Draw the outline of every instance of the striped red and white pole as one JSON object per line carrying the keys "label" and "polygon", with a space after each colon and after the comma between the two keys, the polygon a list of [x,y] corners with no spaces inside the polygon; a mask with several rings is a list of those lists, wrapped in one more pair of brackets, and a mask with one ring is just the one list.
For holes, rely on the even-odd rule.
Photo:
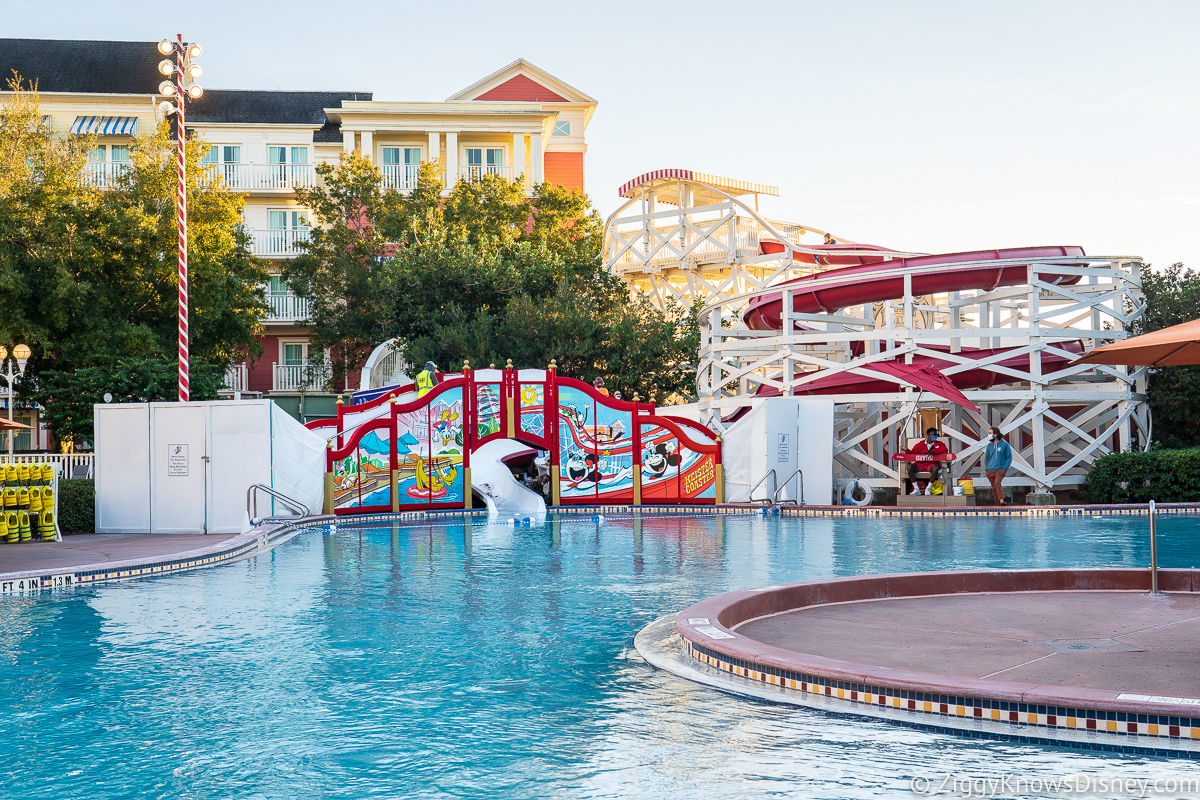
{"label": "striped red and white pole", "polygon": [[186,89],[185,85],[186,49],[180,33],[176,49],[176,68],[175,73],[176,95],[177,186],[178,290],[178,396],[179,402],[188,402],[190,395],[189,372],[189,335],[188,318],[189,310],[188,287],[186,169],[185,151],[186,143],[185,105]]}

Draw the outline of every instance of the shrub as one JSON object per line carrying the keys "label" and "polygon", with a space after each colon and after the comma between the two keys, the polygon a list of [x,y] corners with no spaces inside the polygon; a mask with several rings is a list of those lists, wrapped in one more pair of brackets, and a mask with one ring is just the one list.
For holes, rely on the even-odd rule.
{"label": "shrub", "polygon": [[1200,502],[1200,448],[1117,453],[1110,454],[1097,459],[1090,470],[1085,495],[1091,503],[1147,503],[1151,500],[1158,502]]}
{"label": "shrub", "polygon": [[58,518],[60,530],[64,533],[91,533],[95,531],[95,487],[93,479],[74,479],[59,481]]}

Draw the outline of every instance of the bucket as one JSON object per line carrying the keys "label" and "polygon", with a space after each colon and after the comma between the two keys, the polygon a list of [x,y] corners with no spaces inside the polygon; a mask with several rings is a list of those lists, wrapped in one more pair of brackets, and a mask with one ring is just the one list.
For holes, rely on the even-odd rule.
{"label": "bucket", "polygon": [[958,483],[962,490],[961,494],[970,496],[973,495],[973,479],[961,479]]}
{"label": "bucket", "polygon": [[964,496],[964,487],[960,484],[953,487],[953,492],[954,496]]}

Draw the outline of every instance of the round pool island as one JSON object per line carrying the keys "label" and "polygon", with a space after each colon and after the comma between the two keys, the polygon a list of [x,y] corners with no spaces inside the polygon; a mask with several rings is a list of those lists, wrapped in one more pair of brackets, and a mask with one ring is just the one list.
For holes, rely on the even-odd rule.
{"label": "round pool island", "polygon": [[723,690],[764,700],[985,736],[1200,757],[1200,599],[1193,570],[1161,570],[1159,595],[1151,595],[1147,569],[1025,570],[1021,571],[963,571],[853,577],[780,584],[714,596],[647,627],[638,637],[638,649],[654,665]]}

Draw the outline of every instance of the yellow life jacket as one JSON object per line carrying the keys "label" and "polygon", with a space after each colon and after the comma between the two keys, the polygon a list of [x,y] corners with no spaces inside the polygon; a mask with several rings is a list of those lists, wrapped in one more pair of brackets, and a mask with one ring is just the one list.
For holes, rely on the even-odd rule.
{"label": "yellow life jacket", "polygon": [[423,370],[418,375],[416,381],[418,389],[418,398],[422,397],[430,391],[435,385],[435,374],[427,370]]}

